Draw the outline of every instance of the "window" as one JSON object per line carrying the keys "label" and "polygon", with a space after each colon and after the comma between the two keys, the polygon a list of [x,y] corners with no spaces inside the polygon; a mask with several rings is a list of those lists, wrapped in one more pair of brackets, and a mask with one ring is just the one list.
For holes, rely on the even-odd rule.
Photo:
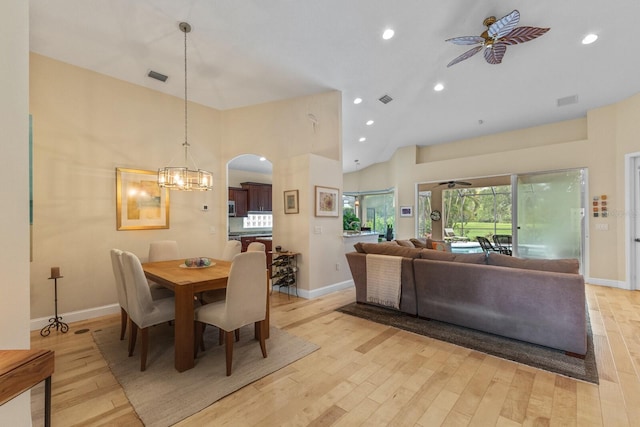
{"label": "window", "polygon": [[[343,194],[343,215],[354,213],[361,221],[361,226],[383,235],[387,230],[387,226],[390,225],[395,229],[395,194],[393,190],[385,190],[378,192],[362,193],[358,194],[350,193]],[[356,208],[356,199],[361,204]]]}

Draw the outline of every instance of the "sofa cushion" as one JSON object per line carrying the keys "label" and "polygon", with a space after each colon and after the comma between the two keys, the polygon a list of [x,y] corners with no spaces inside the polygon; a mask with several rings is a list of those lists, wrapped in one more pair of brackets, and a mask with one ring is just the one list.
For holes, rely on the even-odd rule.
{"label": "sofa cushion", "polygon": [[484,253],[459,254],[457,253],[447,252],[425,249],[421,251],[420,257],[423,259],[427,259],[439,261],[445,261],[466,263],[477,264],[486,264],[486,257]]}
{"label": "sofa cushion", "polygon": [[421,248],[426,248],[427,246],[427,239],[425,238],[412,238],[409,240],[413,243],[414,247]]}
{"label": "sofa cushion", "polygon": [[369,254],[378,254],[383,255],[398,256],[410,258],[416,258],[420,257],[421,249],[405,247],[394,244],[365,243],[361,243],[360,246],[364,253]]}
{"label": "sofa cushion", "polygon": [[409,240],[395,240],[396,243],[400,246],[406,247],[415,248],[415,245]]}
{"label": "sofa cushion", "polygon": [[531,270],[547,271],[552,272],[579,274],[579,261],[576,259],[529,259],[519,258],[497,253],[490,253],[487,259],[487,264],[496,266],[516,268]]}

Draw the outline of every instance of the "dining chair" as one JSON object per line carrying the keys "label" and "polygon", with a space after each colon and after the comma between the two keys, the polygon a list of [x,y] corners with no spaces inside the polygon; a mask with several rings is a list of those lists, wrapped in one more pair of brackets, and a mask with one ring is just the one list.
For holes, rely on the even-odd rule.
{"label": "dining chair", "polygon": [[221,259],[227,261],[232,261],[235,255],[239,254],[241,252],[242,246],[241,242],[236,240],[230,240],[226,243]]}
{"label": "dining chair", "polygon": [[484,252],[487,254],[491,252],[499,252],[499,250],[494,247],[491,243],[490,240],[485,237],[479,236],[476,237],[476,238]]}
{"label": "dining chair", "polygon": [[122,251],[114,248],[110,250],[111,261],[117,293],[118,300],[121,310],[121,327],[120,340],[123,340],[126,332],[126,328],[128,321],[128,313],[127,298],[124,280],[122,262]]}
{"label": "dining chair", "polygon": [[208,324],[218,327],[224,335],[226,355],[226,375],[230,377],[232,370],[234,331],[244,326],[254,322],[263,357],[267,357],[265,338],[266,334],[265,328],[267,295],[266,276],[266,253],[257,251],[240,253],[234,258],[228,277],[225,300],[199,307],[195,311],[195,333],[196,337],[193,355],[197,355],[198,345],[203,348],[203,335],[204,325]]}
{"label": "dining chair", "polygon": [[175,316],[175,298],[164,298],[157,300],[153,300],[141,263],[135,254],[126,251],[122,253],[124,280],[126,290],[130,329],[129,340],[129,356],[133,355],[138,329],[140,330],[142,344],[140,370],[145,371],[149,344],[148,327],[174,320]]}
{"label": "dining chair", "polygon": [[266,245],[260,242],[252,242],[248,245],[247,250],[247,252],[258,251],[265,252],[266,254]]}
{"label": "dining chair", "polygon": [[[206,291],[199,295],[198,299],[203,305],[210,303],[224,300],[226,293],[225,289],[216,289],[214,290]],[[221,259],[225,261],[232,261],[236,254],[241,253],[242,245],[240,241],[234,240],[230,240],[226,243]]]}
{"label": "dining chair", "polygon": [[[172,240],[162,240],[151,242],[149,246],[148,262],[158,262],[163,261],[176,260],[180,258],[178,246],[177,242]],[[174,295],[172,290],[166,288],[152,281],[148,280],[149,285],[153,299],[157,299],[171,297]]]}
{"label": "dining chair", "polygon": [[493,239],[496,246],[500,253],[512,256],[512,235],[493,235]]}

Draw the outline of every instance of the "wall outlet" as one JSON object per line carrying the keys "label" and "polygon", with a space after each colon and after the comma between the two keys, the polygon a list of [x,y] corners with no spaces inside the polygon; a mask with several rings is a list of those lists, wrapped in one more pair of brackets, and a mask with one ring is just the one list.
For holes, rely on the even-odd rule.
{"label": "wall outlet", "polygon": [[339,271],[340,269],[340,263],[336,263],[335,265],[336,271]]}
{"label": "wall outlet", "polygon": [[210,234],[216,234],[216,227],[214,226],[210,226],[210,231],[209,229]]}
{"label": "wall outlet", "polygon": [[595,229],[601,231],[607,231],[609,228],[609,224],[607,223],[596,223],[595,225]]}
{"label": "wall outlet", "polygon": [[314,229],[314,233],[317,234],[322,234],[322,227],[320,226],[315,226]]}
{"label": "wall outlet", "polygon": [[204,212],[208,212],[209,208],[208,210],[208,205],[205,204],[204,206],[203,204],[201,210]]}

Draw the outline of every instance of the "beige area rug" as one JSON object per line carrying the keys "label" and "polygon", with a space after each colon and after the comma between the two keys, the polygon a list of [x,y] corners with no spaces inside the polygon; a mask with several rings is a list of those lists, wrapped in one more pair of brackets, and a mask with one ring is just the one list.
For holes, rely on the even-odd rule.
{"label": "beige area rug", "polygon": [[213,327],[205,328],[205,352],[199,351],[194,369],[179,373],[174,368],[173,328],[164,323],[150,329],[149,353],[146,372],[140,372],[140,343],[139,338],[133,357],[127,357],[127,340],[119,341],[119,325],[93,331],[94,339],[112,371],[138,415],[146,426],[169,426],[203,409],[227,395],[314,352],[318,346],[274,327],[270,328],[270,338],[266,341],[268,357],[263,359],[258,341],[253,339],[253,325],[242,328],[239,342],[234,342],[233,371],[230,377],[226,376],[224,345],[217,345],[218,329]]}

